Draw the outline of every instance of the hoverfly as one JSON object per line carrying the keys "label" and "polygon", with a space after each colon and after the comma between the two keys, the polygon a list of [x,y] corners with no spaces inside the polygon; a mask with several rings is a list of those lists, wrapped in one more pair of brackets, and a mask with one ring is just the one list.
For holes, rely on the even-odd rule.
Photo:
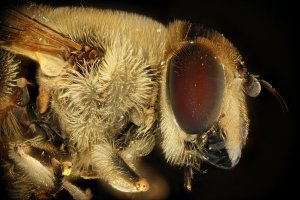
{"label": "hoverfly", "polygon": [[117,190],[130,193],[147,191],[151,186],[137,166],[139,159],[149,154],[155,146],[159,146],[167,162],[184,169],[184,186],[191,191],[193,171],[199,170],[202,162],[208,162],[218,167],[227,169],[235,166],[239,160],[248,135],[249,121],[245,99],[247,95],[254,97],[259,95],[262,83],[284,103],[280,96],[267,82],[248,72],[240,54],[231,42],[218,32],[189,22],[177,20],[166,26],[147,17],[124,12],[80,7],[67,7],[55,8],[39,5],[17,9],[6,9],[2,20],[0,34],[0,100],[1,150],[2,166],[6,170],[11,198],[22,199],[54,197],[60,190],[67,190],[74,199],[89,199],[93,196],[90,190],[84,191],[71,182],[74,177],[86,179],[98,179],[107,183]]}

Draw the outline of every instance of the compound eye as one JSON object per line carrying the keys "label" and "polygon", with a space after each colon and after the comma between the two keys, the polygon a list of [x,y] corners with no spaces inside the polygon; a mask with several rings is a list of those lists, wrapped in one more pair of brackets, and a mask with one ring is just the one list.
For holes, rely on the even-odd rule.
{"label": "compound eye", "polygon": [[195,43],[193,44],[189,44],[181,48],[170,60],[168,65],[167,86],[168,96],[176,120],[180,127],[188,134],[196,134],[201,133],[210,128],[213,123],[217,120],[219,116],[224,89],[224,72],[220,62],[212,50],[205,45]]}

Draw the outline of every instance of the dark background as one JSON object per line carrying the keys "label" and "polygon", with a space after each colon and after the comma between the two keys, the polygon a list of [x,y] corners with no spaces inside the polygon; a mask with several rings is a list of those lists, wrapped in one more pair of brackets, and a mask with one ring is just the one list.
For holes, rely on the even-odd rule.
{"label": "dark background", "polygon": [[[289,112],[283,111],[273,95],[264,88],[260,96],[248,99],[251,123],[248,141],[239,164],[232,170],[222,170],[205,164],[206,173],[197,173],[194,178],[192,192],[187,192],[183,187],[183,178],[181,170],[167,165],[158,151],[153,153],[145,158],[145,163],[154,168],[168,181],[170,189],[169,199],[181,198],[188,199],[251,199],[279,197],[287,198],[293,195],[297,196],[298,172],[297,168],[299,137],[300,132],[296,128],[297,124],[296,117],[298,110],[297,100],[299,64],[299,33],[296,22],[297,6],[291,2],[285,1],[210,1],[197,1],[183,0],[179,2],[157,1],[148,2],[144,1],[84,1],[55,1],[45,1],[51,5],[83,5],[102,8],[109,8],[135,12],[149,16],[166,24],[175,19],[182,19],[202,24],[215,29],[222,33],[235,44],[243,56],[250,71],[260,75],[264,79],[271,83],[284,98],[289,107]],[[92,181],[81,183],[92,188],[97,200],[115,198],[101,186]]]}

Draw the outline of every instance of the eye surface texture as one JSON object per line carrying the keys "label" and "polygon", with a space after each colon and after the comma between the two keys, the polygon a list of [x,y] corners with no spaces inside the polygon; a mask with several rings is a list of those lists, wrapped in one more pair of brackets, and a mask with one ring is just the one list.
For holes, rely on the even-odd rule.
{"label": "eye surface texture", "polygon": [[206,45],[195,43],[189,43],[178,51],[170,60],[167,78],[167,88],[169,100],[172,108],[173,113],[178,124],[187,134],[197,134],[209,129],[212,123],[217,119],[220,114],[222,100],[224,89],[224,71],[222,65],[211,49]]}

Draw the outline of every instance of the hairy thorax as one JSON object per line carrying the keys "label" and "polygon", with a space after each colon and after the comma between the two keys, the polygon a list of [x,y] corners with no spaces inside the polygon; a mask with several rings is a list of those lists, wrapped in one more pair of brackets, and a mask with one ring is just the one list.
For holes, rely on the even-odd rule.
{"label": "hairy thorax", "polygon": [[[82,11],[79,9],[58,9],[46,16],[50,27],[52,23],[59,24],[55,28],[59,31],[66,34],[76,42],[81,44],[95,47],[96,50],[101,52],[101,56],[92,62],[75,63],[73,67],[65,70],[57,77],[51,78],[41,75],[38,79],[40,85],[44,85],[51,96],[51,107],[58,116],[63,134],[69,142],[70,140],[70,145],[75,146],[80,150],[84,150],[91,147],[91,145],[96,144],[109,140],[114,137],[125,128],[128,123],[132,122],[139,126],[146,126],[148,129],[152,124],[154,120],[147,118],[154,118],[154,105],[156,101],[158,91],[160,67],[160,63],[164,55],[165,40],[163,39],[166,34],[165,27],[151,19],[132,14],[121,13],[112,16],[114,20],[107,16],[111,15],[111,11],[99,12],[91,9],[91,13],[96,17],[107,21],[102,23],[104,27],[99,27],[96,33],[91,30],[93,26],[99,26],[99,24],[94,24],[86,25],[90,18],[84,18],[76,19],[75,14]],[[74,15],[75,19],[71,22],[67,21],[55,21],[65,14]],[[115,27],[115,32],[108,34],[105,30],[108,23],[110,28]],[[121,23],[126,18],[130,18],[131,24],[127,24]],[[139,23],[146,24],[147,28],[140,29]],[[142,30],[144,37],[141,41],[138,36]],[[76,31],[81,26],[81,32]],[[56,79],[55,85],[53,79]],[[149,124],[140,124],[141,122]],[[124,32],[128,34],[121,34]]]}

